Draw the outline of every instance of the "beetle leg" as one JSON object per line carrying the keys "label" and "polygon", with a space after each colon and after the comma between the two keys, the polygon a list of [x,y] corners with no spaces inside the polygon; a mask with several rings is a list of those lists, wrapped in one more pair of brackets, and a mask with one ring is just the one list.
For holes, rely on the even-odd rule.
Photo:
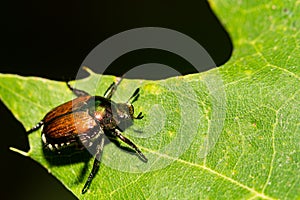
{"label": "beetle leg", "polygon": [[118,85],[120,84],[123,79],[123,75],[122,77],[118,77],[116,78],[116,82],[113,82],[105,92],[104,95],[105,98],[110,99],[111,99],[112,95],[114,94],[116,90]]}
{"label": "beetle leg", "polygon": [[37,130],[42,126],[44,122],[42,121],[41,121],[33,127],[29,130],[28,129],[27,134],[29,134]]}
{"label": "beetle leg", "polygon": [[99,168],[100,164],[100,162],[103,150],[105,138],[103,135],[100,139],[100,142],[97,146],[97,152],[96,152],[94,161],[92,171],[91,171],[87,181],[86,182],[82,190],[82,194],[86,193],[91,183]]}
{"label": "beetle leg", "polygon": [[75,95],[79,97],[80,96],[89,96],[90,94],[82,90],[77,89],[72,87],[69,83],[70,82],[66,82],[66,83],[68,87]]}
{"label": "beetle leg", "polygon": [[124,142],[130,146],[137,152],[144,162],[147,162],[148,160],[136,145],[130,140],[124,136],[122,134],[120,130],[116,129],[115,128],[114,134]]}
{"label": "beetle leg", "polygon": [[140,95],[139,93],[140,89],[138,88],[137,88],[130,98],[129,98],[127,102],[131,101],[131,105],[132,104],[136,101],[137,101]]}
{"label": "beetle leg", "polygon": [[105,98],[110,99],[111,99],[112,96],[116,90],[117,85],[116,84],[114,81],[105,92],[104,95]]}

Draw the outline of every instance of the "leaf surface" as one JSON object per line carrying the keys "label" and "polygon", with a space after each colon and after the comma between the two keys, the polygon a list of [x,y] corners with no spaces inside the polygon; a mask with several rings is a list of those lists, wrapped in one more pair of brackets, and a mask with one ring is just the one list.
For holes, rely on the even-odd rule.
{"label": "leaf surface", "polygon": [[[299,114],[300,70],[299,1],[258,1],[227,1],[215,0],[210,2],[212,7],[230,33],[234,46],[233,56],[224,66],[204,73],[172,78],[160,81],[124,80],[120,85],[113,99],[117,102],[125,102],[136,88],[140,86],[141,92],[139,100],[134,103],[136,113],[143,112],[145,116],[142,120],[136,120],[134,126],[123,133],[133,140],[149,159],[149,163],[144,163],[134,154],[123,150],[112,143],[105,145],[101,166],[86,195],[81,195],[81,190],[92,166],[93,161],[89,155],[83,154],[66,156],[56,155],[47,156],[43,151],[39,130],[29,135],[30,151],[24,154],[37,161],[46,168],[80,199],[129,199],[202,198],[219,199],[300,199],[300,153]],[[41,120],[48,111],[74,97],[64,83],[33,77],[22,77],[15,75],[0,74],[0,98],[27,130]],[[76,88],[82,89],[94,94],[102,95],[114,78],[110,76],[103,76],[92,73],[89,77],[74,83]]]}

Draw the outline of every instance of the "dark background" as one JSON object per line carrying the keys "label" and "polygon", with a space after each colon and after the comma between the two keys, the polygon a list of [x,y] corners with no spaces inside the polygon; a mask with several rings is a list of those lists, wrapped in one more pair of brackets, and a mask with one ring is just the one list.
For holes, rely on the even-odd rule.
{"label": "dark background", "polygon": [[[202,0],[178,1],[139,0],[106,2],[100,1],[81,1],[77,0],[70,2],[60,1],[37,1],[27,1],[1,2],[0,9],[0,73],[9,73],[27,76],[37,76],[57,80],[69,80],[75,78],[79,67],[86,56],[94,47],[110,36],[129,29],[148,26],[163,27],[179,31],[191,37],[200,43],[208,52],[219,67],[229,59],[232,49],[232,45],[228,35],[210,9],[207,2]],[[12,146],[25,151],[29,151],[29,144],[23,126],[15,119],[7,108],[0,101],[1,153],[1,199],[77,199],[63,187],[60,183],[38,164],[29,159],[10,151],[8,147]],[[144,63],[157,62],[173,67],[183,74],[195,73],[195,69],[184,60],[175,55],[159,50],[145,50],[126,54],[112,64],[105,73],[107,74],[120,75],[133,66]]]}

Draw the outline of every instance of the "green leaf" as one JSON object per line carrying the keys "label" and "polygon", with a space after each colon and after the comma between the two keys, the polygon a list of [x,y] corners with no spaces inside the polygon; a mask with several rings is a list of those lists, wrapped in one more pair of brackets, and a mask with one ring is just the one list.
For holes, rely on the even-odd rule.
{"label": "green leaf", "polygon": [[[20,152],[35,160],[45,167],[79,198],[84,199],[128,198],[133,199],[198,198],[221,199],[300,199],[300,156],[299,111],[300,51],[299,20],[297,15],[300,11],[299,1],[228,1],[214,0],[210,4],[230,33],[234,46],[234,51],[230,61],[220,68],[203,73],[157,81],[133,80],[124,80],[120,85],[113,99],[118,102],[125,102],[137,87],[142,88],[139,100],[134,103],[136,113],[143,111],[145,117],[141,120],[136,120],[134,126],[123,133],[136,143],[149,159],[148,163],[141,162],[136,155],[122,150],[111,143],[105,146],[101,166],[87,193],[81,196],[81,190],[92,166],[93,160],[87,155],[78,155],[68,156],[54,155],[48,156],[43,153],[39,130],[29,135],[30,149],[28,153]],[[74,97],[64,83],[33,77],[21,77],[16,75],[0,74],[0,98],[27,130],[41,120],[48,111]],[[101,96],[115,77],[103,76],[92,73],[89,77],[74,83],[75,87]],[[133,129],[143,131],[137,133]]]}

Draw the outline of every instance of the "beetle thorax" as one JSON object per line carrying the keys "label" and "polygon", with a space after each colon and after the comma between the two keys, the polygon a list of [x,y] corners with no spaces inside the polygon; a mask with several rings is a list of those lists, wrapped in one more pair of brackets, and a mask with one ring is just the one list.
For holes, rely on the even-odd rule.
{"label": "beetle thorax", "polygon": [[[125,129],[126,128],[132,125],[132,122],[134,118],[133,116],[134,112],[133,107],[131,104],[125,103],[119,103],[117,104],[111,104],[111,106],[103,107],[98,107],[94,112],[94,116],[100,124],[103,129],[108,130],[114,129],[118,126],[120,126]],[[126,124],[125,126],[123,125]]]}
{"label": "beetle thorax", "polygon": [[114,118],[112,114],[111,109],[107,108],[105,110],[101,110],[97,111],[94,112],[94,116],[97,120],[102,128],[106,130],[116,129],[115,128],[118,123]]}

